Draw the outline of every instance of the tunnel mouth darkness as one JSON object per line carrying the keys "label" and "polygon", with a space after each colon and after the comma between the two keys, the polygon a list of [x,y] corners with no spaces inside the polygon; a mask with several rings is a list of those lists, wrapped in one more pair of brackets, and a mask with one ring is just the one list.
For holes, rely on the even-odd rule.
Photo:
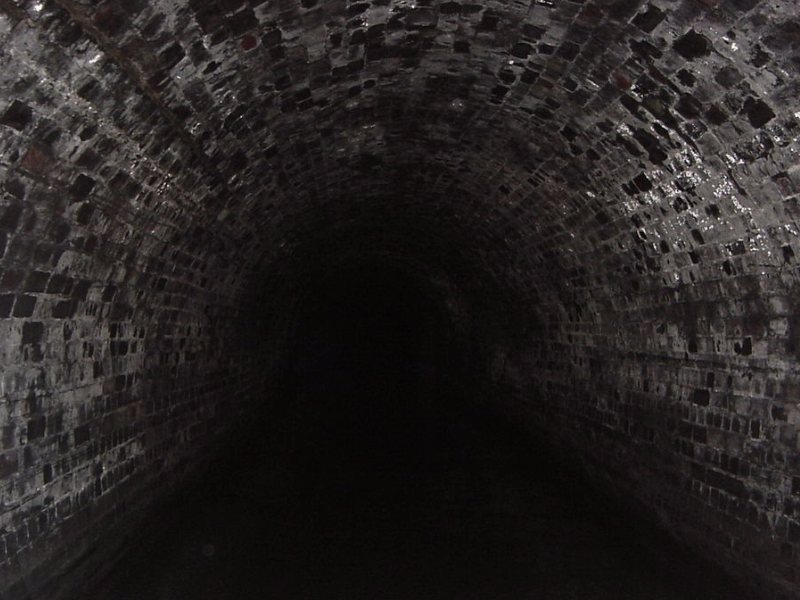
{"label": "tunnel mouth darkness", "polygon": [[299,598],[800,599],[800,3],[791,0],[0,0],[0,600]]}
{"label": "tunnel mouth darkness", "polygon": [[457,345],[454,330],[428,287],[404,270],[384,261],[361,261],[344,266],[307,285],[294,306],[288,356],[278,397],[251,414],[228,447],[219,451],[200,479],[176,497],[125,552],[111,574],[81,592],[99,600],[193,598],[422,599],[565,599],[747,599],[752,594],[717,567],[674,541],[632,506],[623,504],[590,481],[579,465],[558,457],[541,439],[511,421],[484,398],[484,387]]}
{"label": "tunnel mouth darkness", "polygon": [[[385,261],[361,261],[334,269],[317,283],[308,285],[299,303],[290,340],[289,377],[295,379],[300,386],[319,385],[323,388],[344,389],[350,386],[365,394],[370,387],[365,378],[376,384],[382,379],[386,381],[385,388],[402,390],[403,386],[432,384],[437,374],[446,368],[448,357],[457,350],[446,346],[455,339],[451,323],[447,323],[446,309],[437,304],[431,293],[416,276]],[[380,397],[380,390],[375,390],[376,399]]]}

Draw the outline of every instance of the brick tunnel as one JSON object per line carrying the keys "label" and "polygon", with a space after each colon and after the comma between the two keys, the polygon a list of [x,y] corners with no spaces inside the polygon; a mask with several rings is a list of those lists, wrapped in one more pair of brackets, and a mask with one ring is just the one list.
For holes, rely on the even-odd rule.
{"label": "brick tunnel", "polygon": [[800,205],[800,7],[791,0],[0,0],[0,502],[0,599],[9,600],[224,598],[566,599],[800,598],[800,462],[798,454],[800,411]]}

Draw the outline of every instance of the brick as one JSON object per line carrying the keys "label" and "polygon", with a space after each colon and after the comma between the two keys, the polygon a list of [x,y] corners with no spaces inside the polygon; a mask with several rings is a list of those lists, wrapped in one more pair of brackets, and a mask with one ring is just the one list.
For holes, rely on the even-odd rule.
{"label": "brick", "polygon": [[40,438],[44,436],[46,429],[46,416],[38,416],[29,420],[27,424],[27,437],[29,441],[32,441]]}
{"label": "brick", "polygon": [[708,406],[710,402],[710,395],[708,389],[696,389],[692,396],[692,403],[702,406]]}
{"label": "brick", "polygon": [[18,457],[17,452],[13,451],[0,454],[0,479],[5,479],[14,474],[18,471]]}
{"label": "brick", "polygon": [[[497,3],[299,2],[134,0],[122,2],[72,2],[7,11],[12,25],[3,29],[4,72],[15,74],[0,93],[0,142],[4,156],[0,201],[0,367],[5,407],[33,396],[39,405],[4,422],[0,475],[9,481],[3,502],[40,506],[51,493],[55,513],[42,521],[11,507],[8,522],[35,522],[21,540],[7,533],[7,564],[31,565],[57,544],[46,536],[63,528],[91,537],[106,526],[99,515],[138,512],[136,483],[156,474],[165,481],[200,457],[211,432],[248,419],[246,409],[266,394],[272,359],[259,351],[281,352],[297,296],[317,275],[337,278],[335,266],[375,255],[430,283],[432,301],[452,327],[452,361],[469,364],[469,390],[485,389],[528,427],[550,435],[628,496],[672,525],[675,536],[764,585],[797,590],[797,508],[781,509],[775,498],[797,495],[798,360],[800,349],[800,290],[796,278],[800,208],[796,146],[799,103],[793,88],[799,38],[794,0],[712,0]],[[62,475],[91,491],[55,484]],[[114,473],[86,476],[100,462]]]}
{"label": "brick", "polygon": [[13,100],[0,117],[0,124],[20,131],[24,130],[31,121],[33,116],[33,112],[31,108],[25,104],[17,100]]}
{"label": "brick", "polygon": [[36,304],[36,299],[34,296],[24,295],[17,295],[13,312],[13,316],[18,318],[31,317],[33,314]]}
{"label": "brick", "polygon": [[41,322],[24,322],[22,330],[22,344],[34,344],[39,343],[42,339],[44,331],[44,324]]}
{"label": "brick", "polygon": [[0,295],[0,318],[6,318],[10,316],[12,307],[14,302],[14,295],[8,294]]}

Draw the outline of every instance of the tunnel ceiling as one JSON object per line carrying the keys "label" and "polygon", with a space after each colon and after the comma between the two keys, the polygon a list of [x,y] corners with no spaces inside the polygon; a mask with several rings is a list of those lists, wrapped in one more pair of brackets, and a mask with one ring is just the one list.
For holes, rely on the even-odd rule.
{"label": "tunnel ceiling", "polygon": [[[608,288],[610,296],[725,277],[761,265],[780,266],[793,250],[784,248],[795,233],[788,197],[794,197],[800,39],[795,2],[746,0],[669,2],[540,0],[532,2],[299,1],[83,2],[72,0],[17,2],[3,2],[2,84],[9,92],[2,114],[4,169],[32,178],[45,196],[49,180],[68,188],[68,198],[53,199],[48,232],[63,231],[70,216],[125,252],[168,244],[174,256],[185,250],[195,262],[219,264],[230,273],[226,285],[300,252],[325,257],[376,247],[418,249],[418,263],[438,262],[447,253],[524,294],[536,296],[539,288]],[[14,181],[6,184],[6,205],[15,203]],[[369,234],[348,234],[351,226]]]}

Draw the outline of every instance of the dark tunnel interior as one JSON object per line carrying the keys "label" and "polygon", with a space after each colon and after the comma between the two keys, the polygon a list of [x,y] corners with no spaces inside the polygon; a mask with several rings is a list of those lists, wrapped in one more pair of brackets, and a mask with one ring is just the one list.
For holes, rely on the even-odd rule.
{"label": "dark tunnel interior", "polygon": [[199,481],[149,524],[153,531],[139,536],[113,573],[80,593],[99,600],[268,598],[436,600],[459,599],[646,599],[661,600],[750,598],[753,592],[686,548],[677,544],[644,517],[597,488],[576,465],[557,458],[552,448],[510,421],[482,397],[481,384],[458,347],[445,312],[422,282],[393,265],[375,261],[350,264],[305,287],[303,298],[297,299],[280,396],[238,433],[233,452],[219,452]]}
{"label": "dark tunnel interior", "polygon": [[[372,385],[380,385],[383,380],[387,389],[395,389],[402,395],[404,386],[435,385],[435,377],[446,365],[447,356],[455,349],[446,347],[454,338],[443,307],[437,305],[418,279],[389,263],[363,262],[335,270],[315,285],[310,285],[300,302],[289,344],[291,348],[290,368],[298,386],[319,386],[323,389],[337,390],[360,389],[366,393]],[[381,397],[381,388],[375,388],[375,398]],[[413,401],[414,393],[408,396]]]}
{"label": "dark tunnel interior", "polygon": [[800,4],[793,0],[0,0],[0,600],[156,600],[245,598],[460,599],[799,600],[800,577]]}

